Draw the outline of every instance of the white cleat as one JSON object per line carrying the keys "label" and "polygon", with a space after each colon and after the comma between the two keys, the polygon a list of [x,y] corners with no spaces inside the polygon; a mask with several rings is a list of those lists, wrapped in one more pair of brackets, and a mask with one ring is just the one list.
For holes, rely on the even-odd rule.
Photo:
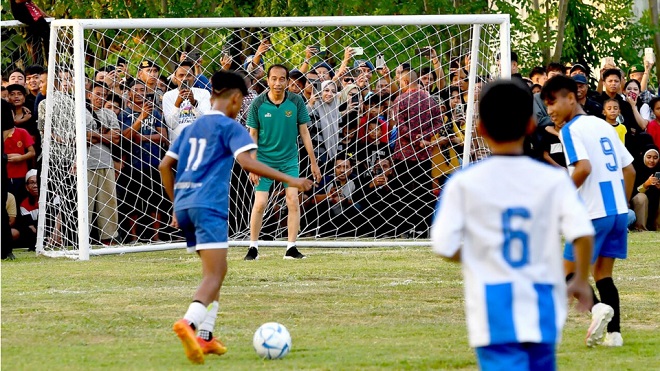
{"label": "white cleat", "polygon": [[613,317],[614,313],[613,308],[603,303],[598,303],[592,307],[591,314],[592,312],[592,320],[586,336],[585,342],[588,347],[600,344],[603,342],[604,337],[607,326]]}
{"label": "white cleat", "polygon": [[621,347],[623,344],[623,340],[621,334],[618,332],[614,332],[610,333],[606,333],[605,339],[602,344],[602,346],[613,347]]}

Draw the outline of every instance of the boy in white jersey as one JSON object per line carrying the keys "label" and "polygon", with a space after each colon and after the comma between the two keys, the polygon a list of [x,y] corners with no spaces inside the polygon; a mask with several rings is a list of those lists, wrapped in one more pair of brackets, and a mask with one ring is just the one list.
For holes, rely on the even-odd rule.
{"label": "boy in white jersey", "polygon": [[[244,169],[254,174],[288,183],[294,187],[309,191],[313,183],[308,179],[295,178],[275,170],[252,158],[250,152],[257,148],[248,133],[235,119],[242,105],[243,97],[248,93],[243,77],[234,73],[221,71],[212,76],[211,111],[186,127],[167,153],[159,167],[166,192],[174,202],[173,226],[181,229],[185,235],[189,251],[197,251],[202,261],[203,278],[184,317],[173,325],[173,329],[182,342],[187,357],[194,363],[204,363],[204,354],[224,354],[228,349],[212,335],[218,310],[219,292],[227,270],[229,184],[234,157]],[[196,338],[195,329],[200,329]]]}
{"label": "boy in white jersey", "polygon": [[[478,130],[491,148],[493,156],[453,175],[442,192],[432,230],[433,250],[439,254],[462,263],[465,282],[466,312],[470,345],[475,348],[480,370],[552,370],[556,369],[555,346],[560,339],[567,311],[567,295],[578,297],[580,310],[591,307],[591,293],[587,282],[594,230],[570,180],[563,170],[539,163],[523,155],[523,142],[526,134],[531,134],[536,127],[532,110],[532,96],[526,85],[516,80],[502,81],[487,85],[480,97]],[[566,287],[560,252],[560,234],[574,242],[576,258],[576,276]]]}
{"label": "boy in white jersey", "polygon": [[[586,206],[596,232],[592,261],[594,278],[602,303],[596,303],[592,309],[592,322],[588,330],[586,340],[587,347],[602,343],[608,346],[622,346],[623,342],[620,332],[620,316],[618,291],[612,279],[613,268],[615,259],[625,259],[627,255],[627,225],[628,203],[632,194],[635,172],[632,162],[633,158],[621,142],[614,128],[605,121],[593,116],[587,116],[577,101],[577,86],[574,80],[559,75],[547,81],[542,90],[541,96],[547,107],[549,115],[555,124],[561,126],[560,136],[572,181],[578,189],[578,194]],[[564,252],[565,268],[568,280],[575,270],[572,250],[568,243]],[[603,337],[606,326],[608,334]]]}

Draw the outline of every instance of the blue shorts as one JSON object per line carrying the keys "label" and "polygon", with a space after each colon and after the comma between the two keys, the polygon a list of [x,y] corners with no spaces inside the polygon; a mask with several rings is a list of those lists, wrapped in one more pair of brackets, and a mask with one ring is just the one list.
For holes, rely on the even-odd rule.
{"label": "blue shorts", "polygon": [[[295,178],[299,178],[299,162],[297,157],[284,163],[276,164],[261,160],[260,161],[269,166],[279,171]],[[270,188],[274,181],[272,179],[261,177],[258,184],[255,188],[255,191],[269,192]],[[284,188],[288,188],[288,183],[283,183]]]}
{"label": "blue shorts", "polygon": [[224,249],[228,248],[228,224],[227,217],[215,210],[206,208],[188,208],[190,209],[176,210],[175,212],[179,227],[184,233],[186,239],[189,253],[197,250],[214,249]]}
{"label": "blue shorts", "polygon": [[528,370],[543,371],[551,371],[556,369],[555,345],[543,343],[508,343],[479,347],[475,349],[480,370],[489,371],[497,370],[506,371]]}
{"label": "blue shorts", "polygon": [[[598,257],[606,257],[620,259],[627,259],[627,235],[628,213],[608,216],[591,220],[595,230],[594,247],[593,252],[592,265]],[[567,242],[564,251],[564,258],[569,261],[574,261],[573,245]]]}

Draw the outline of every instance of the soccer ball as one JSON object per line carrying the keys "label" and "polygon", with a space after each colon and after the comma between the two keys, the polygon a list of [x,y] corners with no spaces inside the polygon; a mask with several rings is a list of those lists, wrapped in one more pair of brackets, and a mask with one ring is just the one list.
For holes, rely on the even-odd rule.
{"label": "soccer ball", "polygon": [[273,322],[269,322],[264,324],[258,328],[253,337],[253,345],[258,355],[263,358],[268,359],[277,359],[282,358],[290,352],[292,344],[291,341],[291,337],[287,329],[281,324]]}

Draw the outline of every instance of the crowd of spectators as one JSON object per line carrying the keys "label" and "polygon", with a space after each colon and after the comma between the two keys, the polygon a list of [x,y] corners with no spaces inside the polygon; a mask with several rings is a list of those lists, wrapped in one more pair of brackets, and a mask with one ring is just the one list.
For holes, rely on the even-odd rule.
{"label": "crowd of spectators", "polygon": [[[408,63],[397,64],[392,74],[387,64],[356,56],[355,48],[346,47],[341,62],[335,65],[313,46],[305,49],[304,63],[290,70],[288,92],[302,96],[311,118],[309,129],[324,179],[314,189],[301,197],[302,229],[311,236],[392,236],[427,237],[435,202],[448,176],[461,165],[466,125],[470,55],[452,61],[445,72],[434,49],[425,53],[428,63],[416,70]],[[164,193],[157,167],[171,142],[198,117],[210,111],[210,88],[201,54],[193,50],[176,56],[177,66],[168,72],[154,60],[127,61],[120,57],[115,64],[99,68],[87,80],[88,195],[90,230],[95,241],[108,245],[138,241],[160,241],[176,234],[168,227],[172,206]],[[589,91],[589,70],[580,64],[566,65],[556,63],[532,68],[528,78],[519,74],[517,54],[512,53],[512,77],[524,79],[532,91],[537,92],[555,74],[570,74],[578,84],[578,99],[587,113],[607,120],[621,135],[621,139],[637,160],[638,183],[630,206],[636,215],[635,229],[657,229],[660,186],[658,158],[660,101],[649,85],[652,64],[630,67],[627,73],[613,65],[605,65],[599,73],[597,90]],[[3,76],[3,97],[10,105],[13,120],[10,124],[3,116],[3,151],[7,156],[7,189],[11,195],[7,209],[20,216],[13,218],[12,235],[33,249],[30,221],[22,217],[24,212],[33,216],[37,173],[30,169],[40,169],[45,120],[46,68],[35,65]],[[55,71],[53,118],[51,125],[51,157],[70,160],[58,163],[48,182],[59,182],[66,188],[75,184],[75,139],[72,71],[62,68]],[[566,166],[556,126],[552,123],[540,97],[536,96],[534,108],[539,128],[525,143],[529,155],[554,166]],[[263,58],[272,44],[264,39],[254,53],[243,60],[238,69],[244,76],[250,91],[237,118],[244,126],[251,101],[264,92],[265,67],[271,62]],[[249,215],[250,205],[247,175],[235,169],[232,181],[231,208],[232,215]],[[58,231],[75,209],[67,203],[76,202],[52,195],[61,211],[53,229]],[[489,152],[477,139],[472,144],[471,160],[479,160]],[[232,235],[247,227],[241,217],[229,222]],[[475,96],[492,77],[481,75],[476,77]],[[224,70],[235,65],[226,54],[221,61]],[[301,169],[308,169],[305,150],[300,154]],[[137,65],[137,72],[131,77],[130,65]],[[61,241],[62,236],[52,236],[51,241]],[[270,218],[279,218],[277,211]]]}

